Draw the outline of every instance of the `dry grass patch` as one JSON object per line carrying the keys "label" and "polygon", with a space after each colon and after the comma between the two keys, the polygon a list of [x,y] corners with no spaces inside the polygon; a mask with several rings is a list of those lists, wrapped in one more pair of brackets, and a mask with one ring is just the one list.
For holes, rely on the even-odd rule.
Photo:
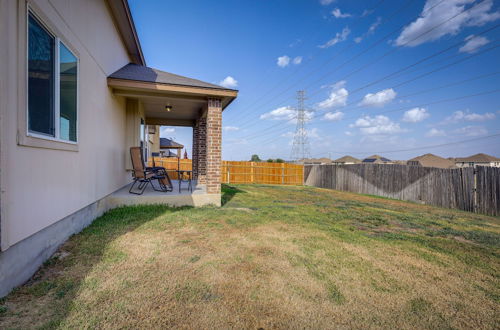
{"label": "dry grass patch", "polygon": [[116,209],[106,214],[62,246],[57,257],[50,260],[31,281],[0,302],[0,328],[253,328],[496,328],[500,320],[499,244],[500,230],[498,218],[494,218],[385,199],[304,187],[238,186],[238,188],[225,187],[224,208],[181,209],[153,206]]}

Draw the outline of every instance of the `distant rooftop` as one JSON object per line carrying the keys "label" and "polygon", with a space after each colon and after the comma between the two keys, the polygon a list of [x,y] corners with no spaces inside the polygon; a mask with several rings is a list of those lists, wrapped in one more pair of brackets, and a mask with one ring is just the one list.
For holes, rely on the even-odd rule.
{"label": "distant rooftop", "polygon": [[180,149],[184,148],[184,145],[178,143],[170,139],[166,138],[160,138],[160,148],[163,149]]}
{"label": "distant rooftop", "polygon": [[451,160],[429,153],[408,160],[408,165],[416,165],[412,163],[420,163],[421,166],[428,167],[447,168],[451,168],[455,166],[455,163]]}
{"label": "distant rooftop", "polygon": [[496,162],[500,161],[500,158],[499,158],[489,155],[483,153],[479,153],[477,154],[463,158],[456,158],[455,161],[458,162],[474,162],[483,163]]}
{"label": "distant rooftop", "polygon": [[387,158],[383,157],[379,155],[373,155],[371,156],[366,158],[361,162],[369,163],[376,162],[378,160],[385,162],[391,162],[391,160]]}
{"label": "distant rooftop", "polygon": [[343,163],[348,162],[357,163],[361,162],[360,160],[354,157],[348,155],[344,156],[333,161],[339,163]]}

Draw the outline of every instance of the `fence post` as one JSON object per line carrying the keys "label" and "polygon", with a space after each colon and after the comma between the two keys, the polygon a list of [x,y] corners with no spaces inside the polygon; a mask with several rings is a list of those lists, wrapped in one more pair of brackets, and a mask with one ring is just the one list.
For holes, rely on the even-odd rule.
{"label": "fence post", "polygon": [[285,165],[283,162],[281,165],[282,172],[281,170],[282,174],[281,172],[281,183],[283,186],[285,182],[284,177],[285,179]]}
{"label": "fence post", "polygon": [[473,176],[474,180],[473,181],[473,212],[476,213],[478,212],[477,201],[477,170],[475,166],[474,165]]}
{"label": "fence post", "polygon": [[250,182],[253,183],[254,183],[254,162],[251,162],[251,169],[250,167],[251,172],[249,173],[251,173]]}

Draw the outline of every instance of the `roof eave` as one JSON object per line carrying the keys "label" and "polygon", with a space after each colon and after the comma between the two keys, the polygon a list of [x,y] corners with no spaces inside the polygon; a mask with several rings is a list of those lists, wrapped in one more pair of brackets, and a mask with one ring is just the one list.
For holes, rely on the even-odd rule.
{"label": "roof eave", "polygon": [[220,88],[222,89],[203,87],[161,83],[144,81],[113,78],[109,77],[107,78],[108,86],[115,88],[125,88],[146,91],[152,91],[178,94],[193,95],[220,98],[222,99],[222,106],[223,110],[236,99],[238,92],[237,90]]}
{"label": "roof eave", "polygon": [[142,65],[146,65],[146,63],[135,26],[127,0],[105,0],[113,16],[115,24],[122,38],[123,42],[132,61],[134,63]]}

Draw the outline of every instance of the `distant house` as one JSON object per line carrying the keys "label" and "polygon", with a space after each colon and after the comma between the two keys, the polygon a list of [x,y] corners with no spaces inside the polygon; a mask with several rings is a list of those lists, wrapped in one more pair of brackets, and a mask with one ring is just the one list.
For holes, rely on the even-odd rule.
{"label": "distant house", "polygon": [[441,168],[445,169],[455,167],[455,163],[453,161],[438,156],[430,153],[428,153],[408,160],[407,165],[414,166],[430,167]]}
{"label": "distant house", "polygon": [[481,166],[500,167],[500,158],[489,155],[482,153],[477,154],[463,158],[455,158],[455,165],[458,167],[472,167]]}
{"label": "distant house", "polygon": [[[180,158],[181,156],[181,152],[184,147],[185,146],[172,140],[167,138],[160,138],[160,154],[164,157],[176,157]],[[172,150],[176,151],[174,152],[170,151]]]}
{"label": "distant house", "polygon": [[322,158],[317,158],[303,159],[299,161],[300,163],[307,164],[313,164],[318,165],[327,164],[331,164],[332,162],[333,161],[329,158],[324,157]]}
{"label": "distant house", "polygon": [[332,161],[335,165],[342,165],[357,164],[361,163],[361,160],[358,159],[348,155],[342,157]]}
{"label": "distant house", "polygon": [[379,155],[373,155],[371,156],[366,158],[362,160],[362,163],[365,164],[393,164],[393,160],[392,162],[390,159],[383,157]]}

